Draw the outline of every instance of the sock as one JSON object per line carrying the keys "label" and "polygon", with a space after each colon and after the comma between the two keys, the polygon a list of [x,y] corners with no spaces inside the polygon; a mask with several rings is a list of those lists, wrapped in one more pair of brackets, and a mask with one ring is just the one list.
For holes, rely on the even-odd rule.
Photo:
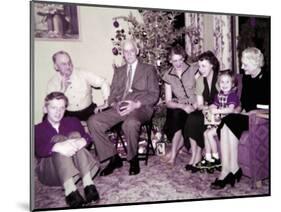
{"label": "sock", "polygon": [[214,153],[212,154],[213,158],[218,159],[219,159],[219,155],[217,151],[216,153]]}
{"label": "sock", "polygon": [[89,185],[90,185],[94,184],[92,179],[91,176],[90,172],[89,172],[86,174],[85,175],[82,179],[82,181],[84,188]]}
{"label": "sock", "polygon": [[65,196],[69,195],[70,193],[77,190],[77,188],[74,183],[73,178],[71,178],[69,179],[63,183],[64,190],[65,192]]}
{"label": "sock", "polygon": [[211,153],[206,153],[205,156],[206,160],[212,162],[213,160],[211,156]]}

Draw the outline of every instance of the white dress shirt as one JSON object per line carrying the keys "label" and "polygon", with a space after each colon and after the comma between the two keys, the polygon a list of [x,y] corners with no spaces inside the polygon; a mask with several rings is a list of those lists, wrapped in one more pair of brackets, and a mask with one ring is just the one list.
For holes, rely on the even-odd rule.
{"label": "white dress shirt", "polygon": [[[70,83],[64,93],[69,100],[69,104],[67,108],[68,111],[77,111],[82,110],[88,107],[92,102],[92,87],[96,87],[101,88],[103,98],[107,101],[110,91],[109,85],[104,78],[98,76],[91,72],[81,71],[74,68],[70,77],[69,82]],[[47,92],[48,94],[54,91],[58,91],[63,92],[62,87],[62,77],[58,72],[48,81]]]}

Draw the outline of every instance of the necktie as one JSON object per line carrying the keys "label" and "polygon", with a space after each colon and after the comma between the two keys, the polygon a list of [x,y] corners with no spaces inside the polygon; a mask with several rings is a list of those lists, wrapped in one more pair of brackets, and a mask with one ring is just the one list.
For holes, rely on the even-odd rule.
{"label": "necktie", "polygon": [[127,96],[127,95],[129,92],[132,79],[132,65],[129,65],[129,69],[127,73],[127,78],[125,90],[123,96],[122,100],[123,99]]}

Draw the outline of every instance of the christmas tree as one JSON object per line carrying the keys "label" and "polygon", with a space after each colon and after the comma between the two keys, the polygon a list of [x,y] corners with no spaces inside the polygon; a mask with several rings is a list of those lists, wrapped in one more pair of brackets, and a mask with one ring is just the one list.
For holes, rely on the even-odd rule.
{"label": "christmas tree", "polygon": [[[115,35],[112,39],[113,47],[112,51],[115,56],[122,55],[121,44],[122,41],[128,38],[134,38],[137,42],[139,46],[140,52],[139,56],[142,61],[153,65],[156,67],[160,80],[159,84],[162,85],[161,77],[163,76],[164,72],[168,70],[171,66],[168,57],[169,51],[172,46],[178,43],[185,47],[185,36],[188,36],[192,42],[193,41],[197,44],[201,38],[197,28],[194,26],[185,27],[184,18],[184,13],[173,11],[162,11],[140,10],[143,22],[138,21],[131,12],[128,16],[119,16],[114,18],[113,25],[116,28]],[[166,117],[166,108],[163,104],[165,97],[164,90],[164,86],[161,86],[161,98],[155,110],[153,121],[155,134],[160,131],[163,135],[162,131]],[[119,20],[123,20],[128,23],[129,28],[127,33],[119,24]],[[178,24],[178,18],[181,14],[183,18],[183,24]],[[193,61],[196,55],[191,55],[190,60]]]}
{"label": "christmas tree", "polygon": [[[139,57],[141,58],[143,62],[155,65],[160,76],[164,73],[164,71],[169,69],[170,65],[168,60],[168,56],[169,50],[174,44],[178,42],[182,43],[184,39],[184,29],[178,29],[174,27],[174,24],[178,15],[182,13],[179,12],[143,10],[139,11],[143,18],[143,22],[139,22],[130,12],[129,16],[123,16],[115,17],[114,20],[113,25],[116,29],[116,33],[115,37],[111,39],[113,43],[114,47],[112,51],[114,55],[122,55],[120,43],[128,37],[134,38],[138,43],[140,49],[140,53]],[[124,29],[120,29],[119,18],[129,23],[129,31],[126,33]]]}

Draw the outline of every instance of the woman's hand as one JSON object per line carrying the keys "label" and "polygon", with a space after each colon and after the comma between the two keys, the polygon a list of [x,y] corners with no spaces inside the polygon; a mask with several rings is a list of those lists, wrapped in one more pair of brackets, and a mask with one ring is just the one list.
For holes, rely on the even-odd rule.
{"label": "woman's hand", "polygon": [[203,113],[204,114],[208,112],[209,110],[209,106],[205,105],[206,106],[202,105],[201,108],[201,109]]}
{"label": "woman's hand", "polygon": [[242,107],[240,105],[235,108],[234,109],[234,113],[242,113]]}
{"label": "woman's hand", "polygon": [[204,106],[205,108],[204,103],[204,99],[202,95],[197,95],[196,97],[196,101],[197,109],[200,110],[204,110]]}
{"label": "woman's hand", "polygon": [[193,106],[189,104],[184,104],[181,109],[185,111],[185,112],[189,114],[190,113],[194,111],[195,110]]}

